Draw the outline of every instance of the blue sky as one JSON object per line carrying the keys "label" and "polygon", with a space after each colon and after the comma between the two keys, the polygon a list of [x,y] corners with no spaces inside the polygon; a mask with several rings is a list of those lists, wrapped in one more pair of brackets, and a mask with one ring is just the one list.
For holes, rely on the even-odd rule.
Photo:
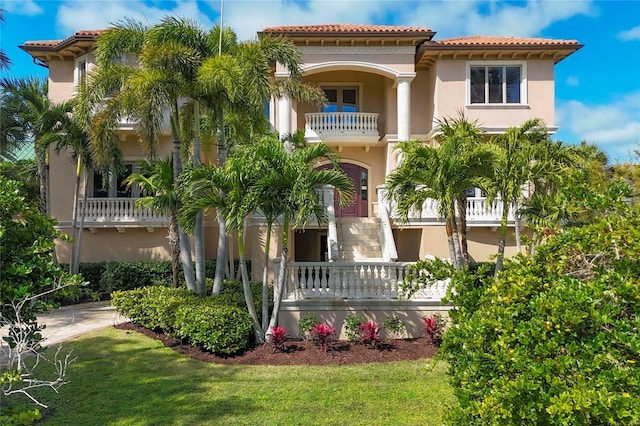
{"label": "blue sky", "polygon": [[[611,1],[573,0],[510,2],[506,1],[454,0],[445,1],[297,0],[224,0],[224,23],[233,27],[242,39],[254,37],[257,31],[267,26],[301,24],[364,23],[426,26],[437,32],[436,38],[470,35],[503,35],[575,39],[586,46],[556,66],[556,124],[561,128],[554,138],[572,143],[584,140],[598,144],[609,156],[612,162],[629,160],[633,149],[640,149],[640,0]],[[46,40],[66,38],[77,30],[104,28],[126,16],[152,23],[167,14],[190,17],[207,27],[219,22],[220,0],[207,1],[75,0],[0,0],[0,7],[6,10],[0,33],[0,44],[14,63],[8,74],[15,76],[46,75],[46,69],[33,65],[29,56],[16,47],[28,40]]]}

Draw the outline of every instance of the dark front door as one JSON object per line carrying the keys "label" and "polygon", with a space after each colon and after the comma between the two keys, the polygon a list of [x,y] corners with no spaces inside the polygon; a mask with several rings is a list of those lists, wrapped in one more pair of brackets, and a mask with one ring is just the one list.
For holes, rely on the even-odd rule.
{"label": "dark front door", "polygon": [[[352,181],[354,185],[354,196],[349,204],[340,208],[337,190],[335,194],[335,209],[336,217],[368,217],[368,190],[369,186],[368,179],[368,171],[364,168],[354,164],[346,163],[341,163],[341,167],[343,171]],[[320,168],[330,168],[329,164]]]}

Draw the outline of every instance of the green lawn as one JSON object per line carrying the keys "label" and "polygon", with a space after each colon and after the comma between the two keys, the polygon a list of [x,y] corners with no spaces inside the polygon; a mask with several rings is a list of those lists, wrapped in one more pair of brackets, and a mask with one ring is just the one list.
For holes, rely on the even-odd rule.
{"label": "green lawn", "polygon": [[78,358],[68,371],[68,384],[61,388],[59,396],[50,392],[41,396],[54,410],[45,410],[45,425],[326,425],[441,425],[443,414],[454,401],[451,388],[446,382],[445,365],[441,362],[433,369],[427,360],[419,361],[351,366],[304,366],[288,367],[216,365],[199,362],[183,356],[140,334],[108,328],[64,345],[66,350],[72,349]]}

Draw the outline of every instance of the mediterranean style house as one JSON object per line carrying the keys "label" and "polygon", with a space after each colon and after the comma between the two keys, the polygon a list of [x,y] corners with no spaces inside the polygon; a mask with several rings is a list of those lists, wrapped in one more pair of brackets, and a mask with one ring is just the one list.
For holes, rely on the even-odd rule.
{"label": "mediterranean style house", "polygon": [[[534,118],[542,118],[552,133],[556,129],[554,111],[554,65],[582,47],[577,41],[531,38],[475,36],[437,40],[430,28],[374,25],[316,25],[267,27],[260,33],[288,37],[299,49],[304,59],[303,74],[306,82],[322,87],[327,101],[323,106],[294,102],[287,98],[272,99],[267,110],[274,129],[283,135],[303,129],[308,143],[325,142],[337,151],[344,171],[355,182],[355,196],[350,204],[342,208],[335,204],[332,188],[320,189],[329,215],[329,223],[322,226],[313,223],[290,238],[292,260],[281,322],[292,323],[300,312],[324,312],[326,319],[339,320],[350,311],[364,311],[376,319],[391,313],[420,313],[445,309],[439,302],[447,285],[440,283],[408,300],[398,300],[398,284],[408,263],[428,256],[449,257],[443,222],[438,218],[436,202],[428,202],[406,222],[399,221],[392,204],[384,198],[383,180],[396,166],[396,142],[412,139],[429,141],[437,119],[458,116],[460,112],[477,121],[488,134],[495,134]],[[136,192],[121,183],[125,175],[112,175],[107,183],[97,173],[83,190],[87,194],[82,255],[82,262],[109,260],[168,260],[167,219],[135,207]],[[79,82],[94,64],[93,46],[101,31],[79,31],[63,41],[28,41],[20,47],[32,56],[35,63],[49,68],[49,98],[54,102],[72,98]],[[501,210],[498,202],[488,203],[479,189],[469,189],[467,215],[469,253],[477,260],[485,260],[496,251]],[[67,155],[50,152],[51,212],[63,232],[70,230],[75,169]],[[144,156],[137,142],[135,122],[119,122],[120,141],[129,173]],[[261,269],[265,225],[259,216],[252,218],[246,244],[256,280]],[[218,223],[212,218],[206,221],[206,258],[214,258]],[[289,78],[286,68],[276,63],[275,78]],[[68,258],[68,247],[60,242],[57,253],[62,261]],[[159,150],[160,157],[170,155],[168,131],[165,144]],[[271,257],[275,262],[281,247],[273,247]],[[513,242],[507,248],[507,255],[516,253]],[[420,326],[413,315],[413,326]]]}

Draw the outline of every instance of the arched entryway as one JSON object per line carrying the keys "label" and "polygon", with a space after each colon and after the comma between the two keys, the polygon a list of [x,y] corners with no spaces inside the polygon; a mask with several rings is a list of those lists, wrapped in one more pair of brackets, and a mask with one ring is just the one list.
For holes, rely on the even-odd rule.
{"label": "arched entryway", "polygon": [[[351,179],[354,184],[354,196],[349,204],[340,208],[338,194],[336,193],[334,206],[336,217],[346,218],[353,217],[368,217],[368,200],[369,178],[367,169],[358,165],[350,163],[341,163],[340,165],[344,173]],[[319,168],[327,168],[332,167],[329,165],[324,165]]]}

